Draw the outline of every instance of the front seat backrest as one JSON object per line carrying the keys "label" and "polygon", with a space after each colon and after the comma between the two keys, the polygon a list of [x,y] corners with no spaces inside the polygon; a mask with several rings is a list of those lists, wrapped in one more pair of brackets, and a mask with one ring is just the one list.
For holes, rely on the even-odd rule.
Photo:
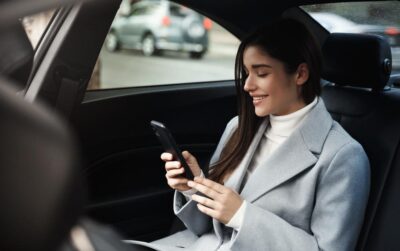
{"label": "front seat backrest", "polygon": [[[21,52],[7,51],[14,49],[28,52],[31,47],[24,32],[17,32],[19,36],[14,36],[14,43],[21,43],[10,47],[0,47],[0,55],[7,54],[7,60],[0,60],[0,115],[2,119],[0,126],[0,194],[1,206],[0,223],[0,250],[8,251],[89,250],[110,251],[132,250],[129,245],[121,241],[122,237],[111,229],[82,217],[85,191],[83,184],[83,180],[74,140],[65,125],[65,121],[61,121],[55,113],[38,104],[32,104],[27,102],[21,97],[15,94],[15,81],[27,80],[30,70],[15,75],[16,71],[3,69],[16,69],[21,62]],[[4,36],[6,39],[10,31],[15,35],[14,30],[0,31],[0,46]]]}
{"label": "front seat backrest", "polygon": [[0,198],[1,202],[0,227],[1,240],[0,245],[0,250],[11,250],[15,251],[24,250],[54,250],[56,246],[60,244],[72,225],[76,222],[83,206],[81,181],[76,164],[75,153],[70,135],[63,124],[50,112],[26,102],[15,94],[14,90],[10,90],[7,85],[7,81],[0,79],[0,116],[3,120],[0,124]]}
{"label": "front seat backrest", "polygon": [[0,92],[0,197],[1,204],[0,223],[0,250],[9,251],[32,251],[55,250],[63,241],[67,237],[71,227],[76,223],[82,211],[83,205],[83,193],[82,178],[77,163],[76,150],[71,136],[66,127],[54,113],[36,104],[27,103],[22,97],[16,95],[15,82],[24,81],[28,78],[30,69],[26,68],[31,64],[30,56],[32,48],[22,27],[11,27],[0,31]]}

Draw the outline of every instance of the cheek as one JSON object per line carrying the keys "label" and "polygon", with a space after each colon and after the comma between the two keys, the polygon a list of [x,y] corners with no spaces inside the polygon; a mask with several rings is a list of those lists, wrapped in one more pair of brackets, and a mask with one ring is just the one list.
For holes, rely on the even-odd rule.
{"label": "cheek", "polygon": [[272,78],[268,81],[267,82],[265,86],[265,89],[270,96],[273,97],[277,97],[282,96],[286,92],[284,87],[282,83],[273,78]]}
{"label": "cheek", "polygon": [[267,94],[271,95],[274,91],[275,93],[276,86],[274,85],[276,85],[274,80],[273,77],[268,77],[264,79],[262,79],[259,81],[259,85],[260,89],[264,90]]}
{"label": "cheek", "polygon": [[285,78],[280,78],[274,83],[273,90],[275,94],[284,97],[288,97],[292,96],[293,93],[297,93],[297,89],[296,84],[292,82]]}

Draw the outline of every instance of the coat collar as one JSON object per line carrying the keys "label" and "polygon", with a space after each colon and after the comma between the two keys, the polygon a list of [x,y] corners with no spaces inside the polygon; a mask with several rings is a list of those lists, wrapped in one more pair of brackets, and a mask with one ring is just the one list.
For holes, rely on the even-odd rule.
{"label": "coat collar", "polygon": [[[312,166],[316,163],[317,159],[316,155],[318,156],[322,150],[325,140],[332,125],[333,121],[326,109],[322,99],[320,97],[315,107],[311,110],[299,128],[294,131],[278,149],[258,167],[254,171],[250,176],[241,192],[241,196],[245,199],[250,202],[254,201],[267,192]],[[226,185],[233,188],[238,189],[265,130],[270,121],[266,117],[266,121],[258,130],[243,160],[240,164],[237,169],[227,182]]]}

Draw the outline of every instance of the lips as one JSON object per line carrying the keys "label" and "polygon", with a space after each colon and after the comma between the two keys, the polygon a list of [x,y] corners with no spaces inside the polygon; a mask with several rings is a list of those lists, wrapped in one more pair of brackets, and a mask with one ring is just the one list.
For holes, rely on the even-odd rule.
{"label": "lips", "polygon": [[251,97],[253,98],[253,104],[256,105],[262,102],[268,95],[263,95],[265,96],[255,96]]}

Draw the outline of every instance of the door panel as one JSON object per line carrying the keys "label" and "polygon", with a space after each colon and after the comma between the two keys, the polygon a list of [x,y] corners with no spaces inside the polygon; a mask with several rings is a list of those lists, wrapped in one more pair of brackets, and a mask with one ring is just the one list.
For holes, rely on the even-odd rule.
{"label": "door panel", "polygon": [[195,155],[203,168],[205,168],[227,123],[236,113],[236,99],[233,81],[209,83],[189,84],[124,89],[104,90],[87,92],[85,99],[73,120],[82,148],[82,153],[85,163],[85,171],[89,186],[89,201],[87,209],[90,215],[98,220],[111,224],[123,233],[129,238],[147,240],[159,238],[169,233],[172,224],[175,218],[172,209],[172,199],[173,193],[166,183],[163,163],[160,159],[162,149],[149,124],[152,119],[163,122],[168,126],[182,150],[188,150]]}

